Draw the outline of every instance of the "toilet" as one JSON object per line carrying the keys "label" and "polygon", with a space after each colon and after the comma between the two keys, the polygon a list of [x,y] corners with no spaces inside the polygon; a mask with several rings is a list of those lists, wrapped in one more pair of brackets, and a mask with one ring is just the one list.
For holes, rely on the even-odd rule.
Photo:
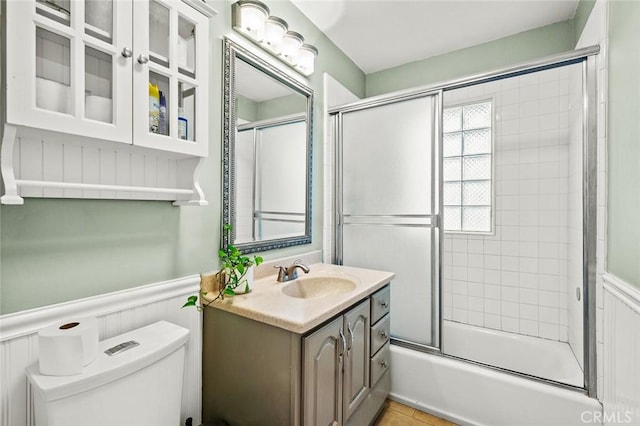
{"label": "toilet", "polygon": [[81,374],[70,376],[48,376],[40,374],[37,363],[27,368],[27,376],[32,388],[36,426],[179,426],[180,422],[185,347],[190,331],[166,321],[161,321],[100,342],[98,356],[95,361],[86,366]]}

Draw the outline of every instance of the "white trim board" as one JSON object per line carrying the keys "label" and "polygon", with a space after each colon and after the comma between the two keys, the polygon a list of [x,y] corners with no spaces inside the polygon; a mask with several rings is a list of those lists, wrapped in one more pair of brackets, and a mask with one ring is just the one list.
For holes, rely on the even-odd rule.
{"label": "white trim board", "polygon": [[603,276],[604,288],[613,295],[615,296],[637,313],[640,314],[640,289],[635,287],[621,279],[609,273],[604,273]]}
{"label": "white trim board", "polygon": [[600,357],[602,364],[602,376],[603,390],[599,397],[603,404],[604,415],[603,420],[603,426],[613,426],[620,418],[630,424],[637,424],[640,419],[640,384],[637,379],[640,375],[640,290],[619,278],[604,272],[603,277],[604,284],[603,341],[603,349]]}
{"label": "white trim board", "polygon": [[199,274],[114,292],[26,310],[0,316],[0,342],[36,332],[40,329],[61,318],[79,317],[92,317],[133,308],[144,304],[148,304],[189,293],[196,293],[199,288]]}

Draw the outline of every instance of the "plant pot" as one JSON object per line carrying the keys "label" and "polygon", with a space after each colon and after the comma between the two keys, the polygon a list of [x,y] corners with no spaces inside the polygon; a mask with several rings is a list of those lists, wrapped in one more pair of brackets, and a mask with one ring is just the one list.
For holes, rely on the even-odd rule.
{"label": "plant pot", "polygon": [[233,290],[235,294],[244,294],[248,293],[252,290],[254,281],[254,267],[252,266],[246,269],[246,273],[242,280],[242,283],[238,287]]}

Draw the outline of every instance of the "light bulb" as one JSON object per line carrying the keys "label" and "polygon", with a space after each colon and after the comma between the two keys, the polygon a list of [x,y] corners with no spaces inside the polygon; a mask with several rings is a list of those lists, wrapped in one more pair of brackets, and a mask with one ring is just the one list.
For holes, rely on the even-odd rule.
{"label": "light bulb", "polygon": [[285,34],[288,30],[288,26],[286,22],[282,19],[278,17],[272,16],[267,19],[265,25],[265,29],[263,42],[267,45],[268,48],[274,51],[277,51],[284,38]]}
{"label": "light bulb", "polygon": [[268,7],[259,1],[251,0],[241,0],[237,3],[240,9],[239,29],[258,41],[263,39],[265,28],[265,22],[269,15],[269,11]]}
{"label": "light bulb", "polygon": [[298,54],[299,49],[303,44],[304,40],[303,36],[296,32],[292,31],[288,31],[285,35],[282,42],[280,50],[281,54],[291,63],[294,64]]}
{"label": "light bulb", "polygon": [[296,66],[306,75],[311,75],[314,71],[314,66],[315,58],[318,54],[318,50],[313,45],[305,44],[300,47],[296,60]]}

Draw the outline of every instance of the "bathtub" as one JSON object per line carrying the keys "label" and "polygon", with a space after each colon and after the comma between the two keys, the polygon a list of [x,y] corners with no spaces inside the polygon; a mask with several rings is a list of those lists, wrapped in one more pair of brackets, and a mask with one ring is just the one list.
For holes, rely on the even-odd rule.
{"label": "bathtub", "polygon": [[[398,346],[391,345],[391,399],[464,425],[491,426],[562,426],[583,425],[594,418],[593,413],[602,411],[600,403],[578,391],[563,388],[502,372],[460,360],[439,355],[424,353]],[[552,355],[545,354],[545,349],[559,349],[544,344],[552,342],[534,338],[515,339],[511,333],[495,332],[489,337],[476,327],[445,322],[443,324],[443,336],[448,336],[447,350],[461,351],[476,348],[474,355],[478,361],[497,363],[495,359],[502,359],[502,365],[517,370],[524,366],[529,368],[528,374],[536,374]],[[571,368],[568,361],[563,366],[557,361],[557,377],[571,377]],[[535,348],[535,343],[540,343],[541,347]]]}
{"label": "bathtub", "polygon": [[531,375],[583,388],[584,380],[584,374],[573,352],[567,343],[484,328],[445,320],[443,324],[443,351],[450,355]]}

